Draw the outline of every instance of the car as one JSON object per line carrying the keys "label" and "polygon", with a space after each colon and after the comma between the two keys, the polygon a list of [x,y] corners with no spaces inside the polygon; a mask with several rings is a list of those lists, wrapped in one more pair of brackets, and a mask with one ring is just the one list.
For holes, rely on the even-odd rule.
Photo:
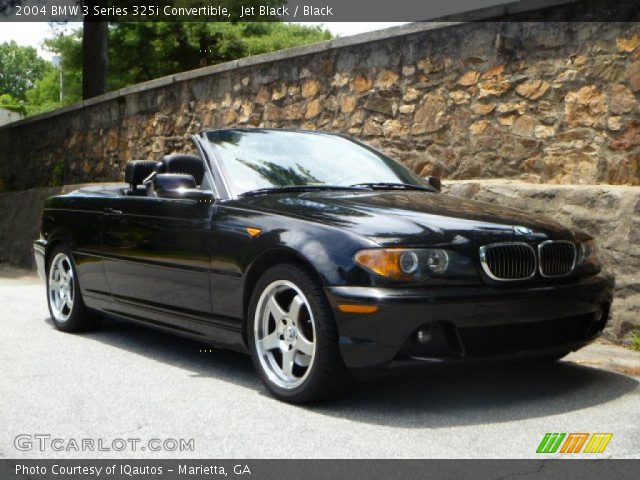
{"label": "car", "polygon": [[554,361],[594,341],[608,323],[615,278],[603,271],[595,240],[584,232],[571,230],[548,218],[492,204],[454,197],[441,192],[439,178],[424,178],[372,147],[348,136],[316,131],[238,128],[205,131],[193,136],[195,154],[170,154],[159,160],[136,160],[126,164],[125,184],[97,185],[47,199],[43,211],[40,237],[33,245],[38,272],[46,281],[47,300],[54,326],[69,333],[96,327],[105,315],[173,332],[219,347],[249,353],[261,380],[275,397],[293,403],[309,403],[338,395],[356,379],[374,377],[400,367],[425,365],[437,362],[510,361]]}

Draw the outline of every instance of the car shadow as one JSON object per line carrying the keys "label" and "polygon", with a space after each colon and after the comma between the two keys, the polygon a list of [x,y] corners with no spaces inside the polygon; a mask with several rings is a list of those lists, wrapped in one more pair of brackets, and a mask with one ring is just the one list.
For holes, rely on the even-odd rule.
{"label": "car shadow", "polygon": [[481,365],[436,365],[424,367],[420,373],[386,378],[375,382],[358,384],[349,396],[338,403],[320,405],[313,407],[314,411],[355,421],[405,428],[435,428],[505,422],[555,415],[601,405],[612,401],[638,388],[638,382],[634,379],[617,373],[576,364],[566,361],[547,364],[496,363]]}
{"label": "car shadow", "polygon": [[[638,382],[633,378],[613,372],[572,363],[568,360],[551,364],[511,364],[507,363],[440,365],[426,366],[416,373],[384,377],[373,381],[356,383],[348,394],[331,402],[302,407],[315,413],[370,424],[409,428],[434,428],[504,422],[555,415],[601,405],[612,401],[638,388]],[[254,370],[250,359],[247,355],[210,347],[201,343],[159,331],[115,320],[106,320],[100,330],[82,334],[90,339],[185,370],[193,377],[210,377],[254,390],[262,395],[269,395]]]}

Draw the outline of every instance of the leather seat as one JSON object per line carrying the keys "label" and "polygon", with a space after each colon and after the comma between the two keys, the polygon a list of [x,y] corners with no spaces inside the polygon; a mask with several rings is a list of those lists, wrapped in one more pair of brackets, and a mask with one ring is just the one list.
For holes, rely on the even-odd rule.
{"label": "leather seat", "polygon": [[[149,160],[134,160],[127,163],[125,173],[125,181],[129,184],[130,188],[129,194],[136,194],[138,185],[142,185],[144,180],[152,173],[158,169],[160,165],[160,162]],[[141,194],[145,194],[142,190]]]}
{"label": "leather seat", "polygon": [[176,173],[192,175],[195,180],[197,186],[201,185],[203,180],[205,171],[203,161],[201,158],[195,155],[183,154],[172,154],[163,157],[162,164],[159,171],[166,173]]}

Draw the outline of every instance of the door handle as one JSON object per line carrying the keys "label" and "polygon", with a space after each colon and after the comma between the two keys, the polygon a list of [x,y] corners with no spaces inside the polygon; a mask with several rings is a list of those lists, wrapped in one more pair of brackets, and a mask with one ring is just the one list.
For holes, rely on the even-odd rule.
{"label": "door handle", "polygon": [[109,207],[108,207],[104,209],[104,211],[106,214],[115,215],[122,215],[123,212],[120,210]]}

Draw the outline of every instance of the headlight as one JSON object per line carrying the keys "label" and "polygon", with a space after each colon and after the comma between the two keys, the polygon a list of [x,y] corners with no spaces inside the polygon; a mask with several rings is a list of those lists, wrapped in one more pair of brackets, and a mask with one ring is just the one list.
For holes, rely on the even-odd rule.
{"label": "headlight", "polygon": [[580,267],[580,265],[585,265],[600,266],[601,262],[598,248],[595,240],[593,239],[580,242],[578,246],[578,258],[577,263]]}
{"label": "headlight", "polygon": [[358,251],[354,257],[356,263],[371,272],[382,277],[398,281],[419,281],[434,277],[459,278],[476,276],[476,271],[470,260],[465,256],[453,251],[441,249],[415,249],[392,248],[388,249],[370,249]]}

